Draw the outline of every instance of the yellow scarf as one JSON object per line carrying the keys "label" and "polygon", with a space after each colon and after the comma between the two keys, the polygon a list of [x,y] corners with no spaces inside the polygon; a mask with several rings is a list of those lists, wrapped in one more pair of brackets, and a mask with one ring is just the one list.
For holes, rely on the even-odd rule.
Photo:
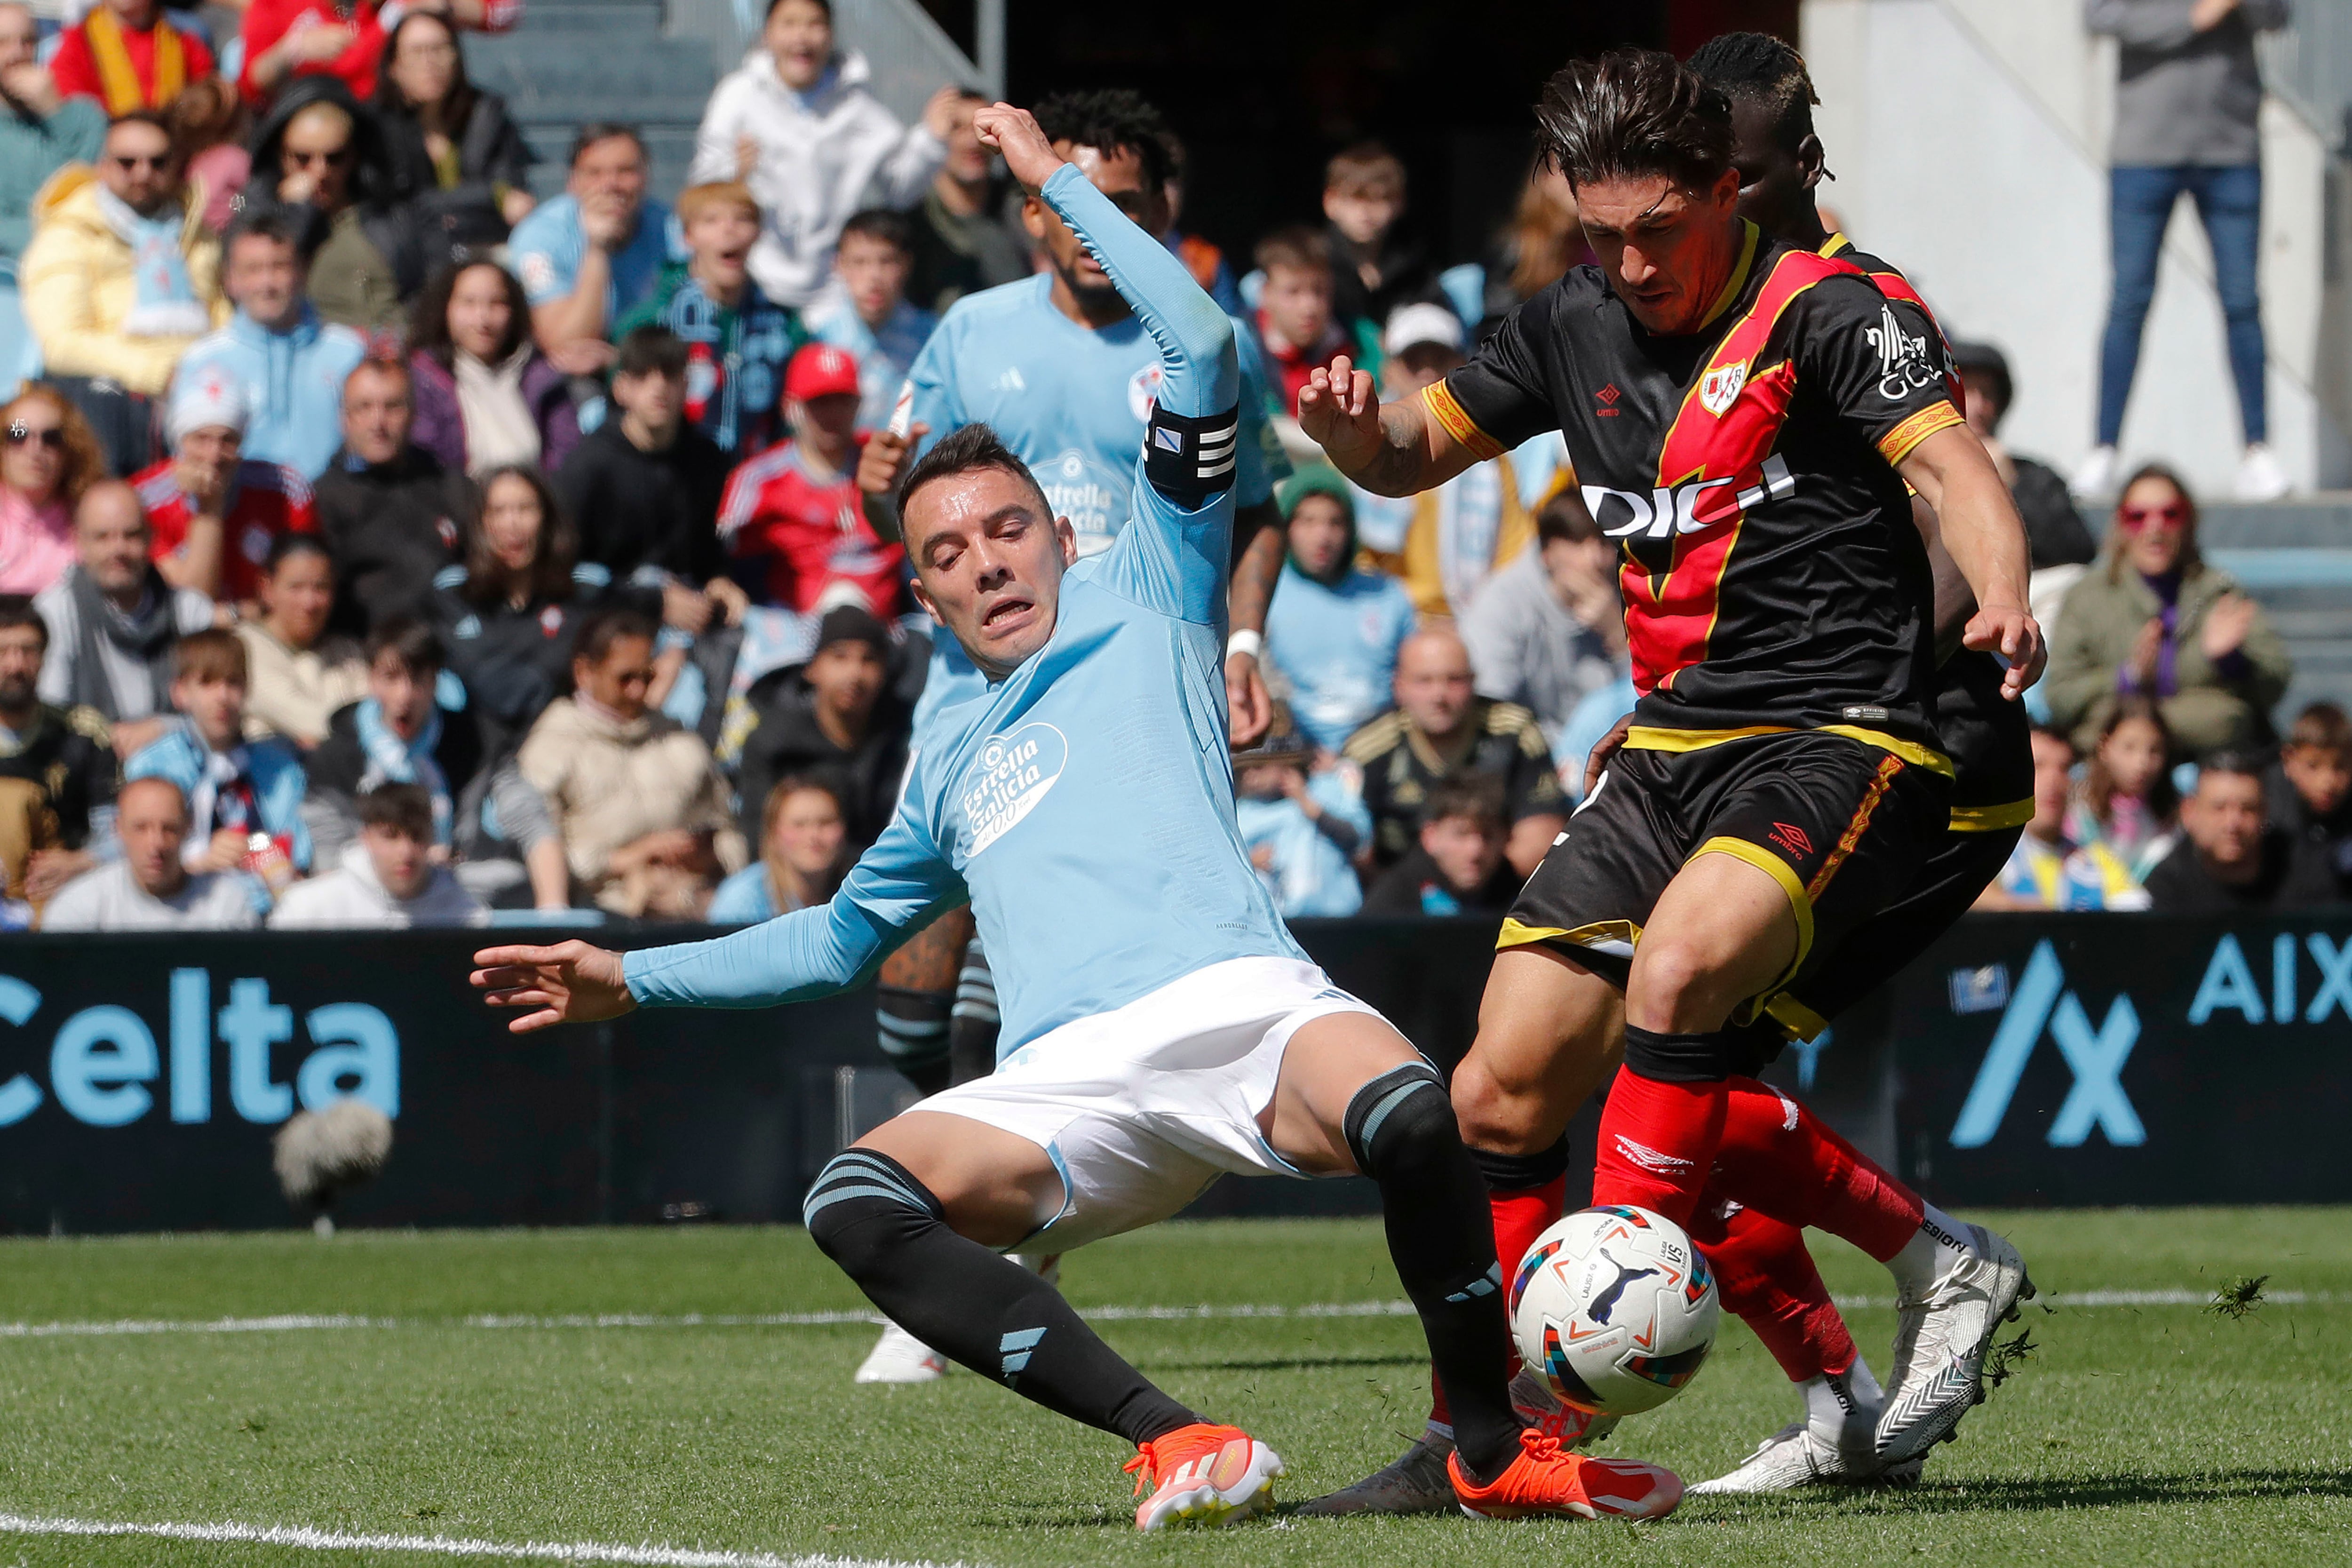
{"label": "yellow scarf", "polygon": [[152,93],[142,92],[118,21],[102,6],[92,11],[84,21],[87,37],[105,96],[105,107],[111,117],[136,110],[164,107],[176,98],[185,84],[186,58],[180,35],[159,12],[153,29]]}

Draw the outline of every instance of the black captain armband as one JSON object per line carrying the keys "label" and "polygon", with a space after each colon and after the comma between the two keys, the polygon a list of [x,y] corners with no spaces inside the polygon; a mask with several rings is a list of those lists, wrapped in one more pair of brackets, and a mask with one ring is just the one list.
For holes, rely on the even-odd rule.
{"label": "black captain armband", "polygon": [[1238,427],[1238,405],[1221,413],[1203,416],[1186,416],[1155,405],[1149,420],[1144,445],[1146,477],[1153,488],[1188,508],[1197,508],[1234,483]]}

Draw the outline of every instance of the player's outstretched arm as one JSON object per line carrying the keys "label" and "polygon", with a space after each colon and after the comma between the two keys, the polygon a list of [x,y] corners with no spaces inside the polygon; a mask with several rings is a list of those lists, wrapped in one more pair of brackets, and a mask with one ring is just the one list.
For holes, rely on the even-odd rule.
{"label": "player's outstretched arm", "polygon": [[574,939],[551,946],[511,945],[477,951],[471,981],[492,1007],[530,1009],[509,1022],[509,1031],[522,1035],[558,1024],[604,1021],[625,1015],[637,1006],[624,976],[624,955]]}
{"label": "player's outstretched arm", "polygon": [[1963,426],[1950,426],[1919,442],[1904,458],[1898,468],[1937,517],[1943,545],[1974,593],[1978,607],[1962,635],[1965,647],[1997,653],[2010,667],[2003,684],[2004,694],[2015,700],[2039,678],[2047,657],[2042,634],[2029,607],[2030,555],[2024,530],[2008,489],[1979,439]]}
{"label": "player's outstretched arm", "polygon": [[1357,368],[1343,353],[1313,372],[1299,395],[1297,413],[1302,430],[1323,447],[1331,463],[1358,486],[1377,494],[1401,498],[1433,488],[1460,474],[1476,461],[1476,456],[1430,416],[1420,399],[1381,405],[1372,374]]}

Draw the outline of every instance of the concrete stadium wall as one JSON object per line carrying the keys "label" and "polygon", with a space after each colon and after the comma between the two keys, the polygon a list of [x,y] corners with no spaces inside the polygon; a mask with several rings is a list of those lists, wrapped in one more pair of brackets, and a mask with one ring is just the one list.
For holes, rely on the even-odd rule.
{"label": "concrete stadium wall", "polygon": [[[2114,45],[2083,31],[2079,0],[1805,0],[1801,44],[1823,103],[1815,115],[1836,179],[1822,195],[1858,242],[1906,269],[1957,337],[1993,342],[2011,359],[2020,395],[2003,434],[2017,449],[2071,469],[2095,439],[2098,347],[2109,291],[2105,152],[2113,103]],[[2265,190],[2262,267],[2272,444],[2298,488],[2339,488],[2352,482],[2344,362],[2352,339],[2326,283],[2328,182],[2337,176],[2323,137],[2294,108],[2273,97],[2263,110]],[[2226,495],[2239,455],[2240,429],[2206,242],[2186,200],[2173,216],[2122,444],[2126,465],[2150,457],[2174,462],[2204,495]]]}

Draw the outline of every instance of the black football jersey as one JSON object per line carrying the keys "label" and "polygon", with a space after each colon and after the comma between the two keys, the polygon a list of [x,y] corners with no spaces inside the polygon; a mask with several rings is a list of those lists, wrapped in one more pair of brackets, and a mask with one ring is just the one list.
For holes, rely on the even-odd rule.
{"label": "black football jersey", "polygon": [[1852,261],[1784,246],[1746,224],[1743,256],[1708,324],[1688,336],[1654,335],[1635,321],[1594,266],[1579,268],[1514,310],[1464,367],[1422,394],[1428,415],[1483,458],[1553,427],[1562,431],[1587,509],[1622,551],[1620,577],[1637,703],[1634,743],[1682,749],[1765,729],[1836,730],[1948,773],[1934,721],[1930,572],[1895,464],[1928,436],[1963,422],[1946,384],[1943,356]]}
{"label": "black football jersey", "polygon": [[[2004,666],[1990,654],[1961,648],[1946,660],[1937,672],[1933,710],[1943,750],[1956,766],[1952,809],[1955,826],[1979,831],[2021,825],[2032,816],[2033,785],[2029,717],[2022,703],[2001,696]],[[1904,275],[1883,258],[1858,249],[1842,233],[1832,235],[1820,254],[1852,262],[1868,275],[1900,318],[1911,318],[1940,368],[1956,406],[1964,406],[1963,394],[1946,339],[1931,310]]]}

